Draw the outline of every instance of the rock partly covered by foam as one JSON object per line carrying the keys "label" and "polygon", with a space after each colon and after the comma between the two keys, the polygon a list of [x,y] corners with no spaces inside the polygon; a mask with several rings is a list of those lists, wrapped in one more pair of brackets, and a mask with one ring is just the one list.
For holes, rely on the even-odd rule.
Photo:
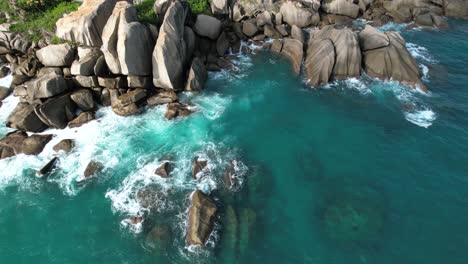
{"label": "rock partly covered by foam", "polygon": [[213,229],[214,225],[214,221],[216,216],[217,211],[217,207],[213,200],[210,197],[199,190],[196,190],[191,197],[192,204],[189,210],[188,223],[188,228],[187,232],[186,241],[189,245],[196,245],[203,246],[206,242]]}
{"label": "rock partly covered by foam", "polygon": [[181,90],[184,88],[186,61],[186,44],[184,38],[184,26],[186,15],[186,8],[179,2],[174,2],[167,11],[162,25],[160,29],[159,36],[154,49],[152,58],[153,72],[153,82],[156,87],[167,89]]}
{"label": "rock partly covered by foam", "polygon": [[102,45],[101,35],[104,27],[117,1],[115,0],[84,0],[78,10],[66,15],[57,21],[56,26],[56,34],[59,38],[90,46],[99,47]]}
{"label": "rock partly covered by foam", "polygon": [[[406,48],[404,40],[398,32],[388,32],[382,33],[368,25],[360,34],[360,40],[363,53],[363,61],[364,69],[369,76],[386,80],[396,80],[414,87],[418,87],[424,91],[428,90],[421,81],[422,73],[417,63]],[[388,45],[386,41],[388,38]]]}

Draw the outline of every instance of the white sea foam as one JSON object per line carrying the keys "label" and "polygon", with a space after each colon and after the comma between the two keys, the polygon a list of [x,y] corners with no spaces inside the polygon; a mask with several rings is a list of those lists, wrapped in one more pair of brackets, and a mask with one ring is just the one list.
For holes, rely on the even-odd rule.
{"label": "white sea foam", "polygon": [[416,110],[418,111],[405,112],[405,118],[412,123],[413,123],[421,127],[427,128],[432,125],[433,122],[436,118],[436,114],[431,110]]}
{"label": "white sea foam", "polygon": [[10,88],[13,78],[13,77],[11,74],[3,78],[0,78],[0,86]]}
{"label": "white sea foam", "polygon": [[425,47],[412,43],[407,42],[409,43],[406,43],[406,47],[412,56],[416,59],[425,63],[431,64],[435,64],[439,62],[429,53],[429,52]]}

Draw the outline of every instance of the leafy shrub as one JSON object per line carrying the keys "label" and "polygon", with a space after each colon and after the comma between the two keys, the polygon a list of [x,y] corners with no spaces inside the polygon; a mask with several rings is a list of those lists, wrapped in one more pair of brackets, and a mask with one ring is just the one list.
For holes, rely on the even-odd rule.
{"label": "leafy shrub", "polygon": [[140,22],[144,23],[155,24],[157,23],[157,16],[154,12],[153,8],[155,1],[156,0],[143,0],[143,1],[135,5],[135,7],[137,11],[138,17]]}
{"label": "leafy shrub", "polygon": [[46,10],[42,12],[38,12],[34,14],[28,15],[25,19],[23,23],[19,23],[12,25],[11,30],[17,32],[26,32],[31,40],[37,41],[41,39],[42,35],[42,32],[46,31],[50,33],[55,33],[55,25],[58,19],[60,19],[63,15],[71,12],[77,10],[81,3],[71,2],[63,2],[52,8]]}
{"label": "leafy shrub", "polygon": [[191,9],[194,14],[210,14],[211,10],[210,9],[209,1],[207,0],[188,0],[189,4]]}

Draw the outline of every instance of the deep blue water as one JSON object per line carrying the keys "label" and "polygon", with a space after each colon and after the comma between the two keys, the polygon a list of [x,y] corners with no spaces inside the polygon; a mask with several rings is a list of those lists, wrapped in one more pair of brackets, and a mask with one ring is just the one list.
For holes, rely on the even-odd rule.
{"label": "deep blue water", "polygon": [[[468,263],[468,22],[451,20],[449,30],[401,30],[410,50],[426,73],[424,81],[431,93],[426,95],[395,83],[386,83],[365,77],[334,83],[320,89],[312,89],[295,77],[287,60],[265,51],[238,58],[236,71],[211,74],[205,91],[198,95],[185,95],[184,99],[198,110],[195,115],[175,121],[164,121],[164,107],[149,109],[143,115],[126,118],[115,116],[109,108],[98,111],[100,119],[79,129],[45,132],[58,134],[39,157],[20,156],[0,162],[0,257],[3,263],[343,263]],[[196,187],[215,196],[221,212],[214,233],[205,249],[192,252],[183,243],[188,196]],[[149,226],[134,230],[121,224],[122,220],[141,211],[133,196],[146,186],[155,186],[161,194],[147,221]],[[53,155],[52,146],[62,138],[75,138],[78,146],[70,156],[62,154],[59,169],[46,181],[35,179],[33,170],[41,166]],[[143,241],[153,223],[169,224],[173,232],[169,248],[163,252],[151,252]],[[226,192],[221,185],[224,168],[233,159],[237,161],[243,188],[233,193]],[[73,182],[81,175],[91,157],[105,163],[106,170],[94,182],[79,187]],[[201,180],[191,180],[190,165],[194,155],[209,160],[209,173]],[[160,161],[170,157],[176,169],[168,181],[152,175]],[[0,115],[3,121],[16,100],[9,98]]]}

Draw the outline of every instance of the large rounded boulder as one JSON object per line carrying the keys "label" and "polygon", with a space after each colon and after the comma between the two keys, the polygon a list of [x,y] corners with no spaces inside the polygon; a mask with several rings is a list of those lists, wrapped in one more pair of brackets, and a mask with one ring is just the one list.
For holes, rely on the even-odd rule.
{"label": "large rounded boulder", "polygon": [[191,197],[192,204],[189,210],[188,223],[188,227],[186,239],[187,244],[192,245],[197,245],[201,246],[205,245],[206,241],[208,240],[209,236],[213,230],[215,217],[217,212],[217,207],[213,200],[210,197],[199,190],[196,190]]}

